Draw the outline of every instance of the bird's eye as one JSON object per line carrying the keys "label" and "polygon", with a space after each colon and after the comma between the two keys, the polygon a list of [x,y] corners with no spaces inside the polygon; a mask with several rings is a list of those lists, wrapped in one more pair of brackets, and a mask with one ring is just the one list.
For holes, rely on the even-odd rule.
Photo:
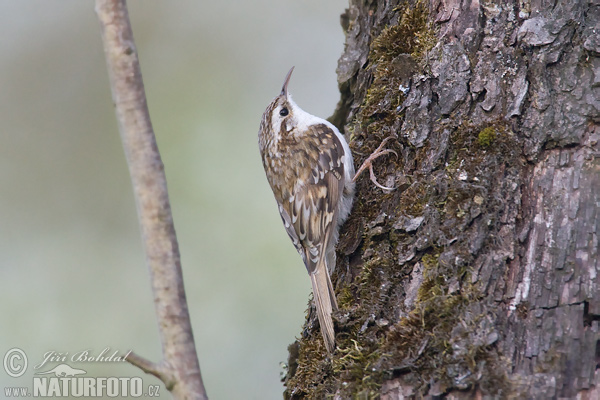
{"label": "bird's eye", "polygon": [[283,117],[288,115],[289,113],[289,112],[288,108],[284,107],[279,111],[279,115]]}

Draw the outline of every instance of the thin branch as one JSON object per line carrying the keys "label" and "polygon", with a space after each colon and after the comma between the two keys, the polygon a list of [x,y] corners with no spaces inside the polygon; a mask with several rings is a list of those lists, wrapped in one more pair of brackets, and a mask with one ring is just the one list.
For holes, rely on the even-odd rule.
{"label": "thin branch", "polygon": [[96,0],[96,12],[100,21],[113,98],[122,141],[131,177],[143,242],[150,274],[163,351],[163,360],[156,365],[138,356],[128,357],[133,364],[159,377],[172,393],[175,399],[207,399],[200,371],[185,294],[178,247],[168,195],[164,167],[160,157],[148,111],[139,62],[125,0]]}
{"label": "thin branch", "polygon": [[155,376],[163,382],[167,388],[173,387],[175,380],[171,373],[170,369],[163,364],[156,363],[152,362],[141,356],[140,356],[133,352],[130,352],[127,356],[126,360],[131,364],[139,368],[146,373],[150,374]]}

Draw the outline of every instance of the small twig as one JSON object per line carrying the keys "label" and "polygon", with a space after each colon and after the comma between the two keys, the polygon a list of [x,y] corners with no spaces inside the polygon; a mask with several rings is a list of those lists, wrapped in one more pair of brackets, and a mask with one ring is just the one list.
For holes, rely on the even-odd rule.
{"label": "small twig", "polygon": [[170,372],[170,368],[161,363],[156,363],[152,362],[141,356],[140,356],[133,352],[130,352],[127,357],[126,361],[133,365],[137,367],[146,373],[153,375],[162,381],[169,390],[174,384],[175,379]]}
{"label": "small twig", "polygon": [[185,294],[178,246],[172,216],[163,164],[159,153],[148,110],[139,63],[125,0],[96,0],[96,12],[100,21],[105,54],[107,62],[113,99],[123,146],[131,178],[141,232],[149,270],[163,351],[163,361],[156,364],[135,355],[127,357],[129,361],[143,370],[160,378],[176,399],[203,400],[207,398],[200,371]]}

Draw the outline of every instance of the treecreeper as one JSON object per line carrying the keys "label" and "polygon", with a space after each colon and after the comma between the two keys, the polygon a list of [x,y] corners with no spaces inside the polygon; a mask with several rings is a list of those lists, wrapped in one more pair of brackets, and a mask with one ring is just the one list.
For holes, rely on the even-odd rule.
{"label": "treecreeper", "polygon": [[302,258],[310,277],[319,324],[327,351],[330,355],[335,350],[335,334],[331,313],[337,309],[337,302],[330,276],[336,264],[335,247],[338,241],[339,229],[350,213],[354,195],[354,168],[352,155],[346,140],[336,127],[327,121],[303,111],[293,100],[288,91],[288,85],[293,70],[292,66],[286,77],[280,93],[268,106],[263,114],[258,136],[260,152],[267,179],[274,194],[284,226],[294,246]]}
{"label": "treecreeper", "polygon": [[267,179],[274,194],[282,221],[288,234],[305,265],[312,283],[313,295],[320,327],[328,353],[332,354],[335,348],[335,334],[331,313],[338,307],[330,276],[336,264],[335,247],[339,238],[339,230],[350,214],[354,196],[354,183],[363,170],[369,168],[372,183],[383,190],[394,190],[378,183],[371,162],[383,155],[396,152],[383,146],[396,136],[386,138],[380,145],[363,163],[355,175],[352,155],[347,140],[334,125],[324,119],[311,115],[300,108],[293,100],[288,91],[288,84],[294,68],[292,67],[286,76],[280,94],[273,99],[263,114],[258,135],[260,152]]}

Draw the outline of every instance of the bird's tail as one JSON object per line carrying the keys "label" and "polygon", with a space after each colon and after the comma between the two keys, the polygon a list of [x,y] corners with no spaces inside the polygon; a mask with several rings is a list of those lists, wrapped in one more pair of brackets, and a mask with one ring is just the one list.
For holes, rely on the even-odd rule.
{"label": "bird's tail", "polygon": [[332,311],[337,309],[337,303],[328,270],[324,260],[321,260],[314,272],[310,274],[313,291],[313,295],[316,307],[320,327],[322,334],[328,353],[332,354],[335,348],[335,338],[334,327],[332,317]]}

